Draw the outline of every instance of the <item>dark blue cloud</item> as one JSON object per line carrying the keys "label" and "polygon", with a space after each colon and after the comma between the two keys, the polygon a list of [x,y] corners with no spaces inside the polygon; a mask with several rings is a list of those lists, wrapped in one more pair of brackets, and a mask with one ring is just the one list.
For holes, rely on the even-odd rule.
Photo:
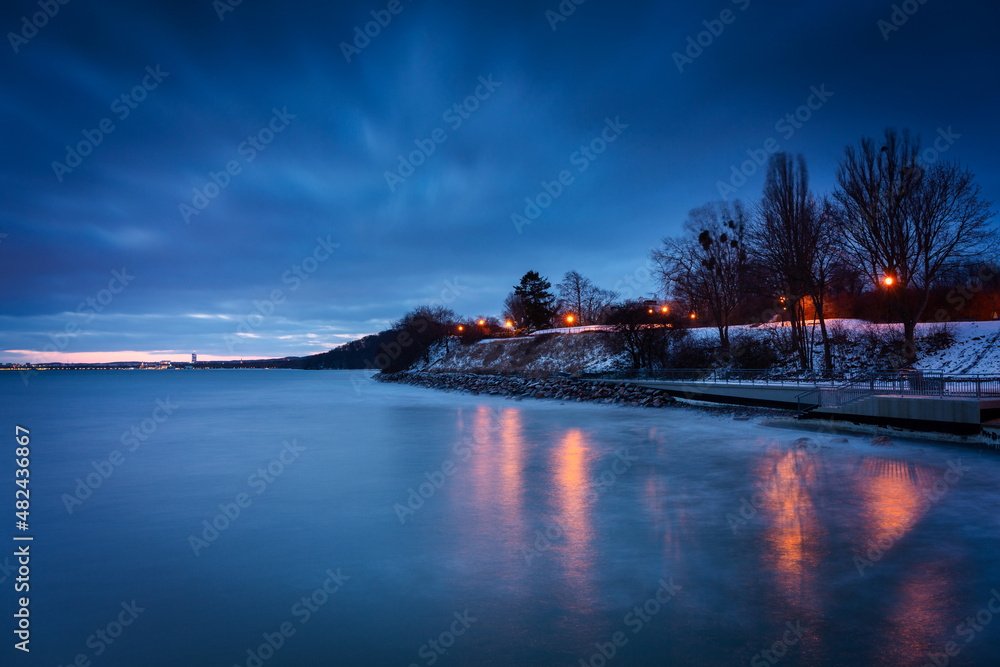
{"label": "dark blue cloud", "polygon": [[[313,353],[384,326],[414,305],[444,297],[459,313],[495,313],[511,285],[530,267],[554,278],[573,268],[609,287],[640,274],[649,248],[679,227],[689,209],[719,197],[718,183],[770,139],[808,157],[817,190],[830,190],[843,147],[890,125],[909,128],[931,139],[941,127],[961,135],[947,153],[977,172],[989,198],[998,199],[1000,176],[991,154],[997,96],[995,9],[970,0],[948,3],[929,0],[885,39],[877,23],[892,18],[892,3],[695,2],[683,4],[587,0],[553,30],[545,12],[558,2],[446,3],[402,0],[402,10],[347,63],[341,45],[388,3],[242,3],[220,20],[212,1],[192,3],[69,2],[15,52],[7,37],[0,105],[3,132],[0,260],[3,350],[39,350],[59,339],[58,353],[192,350],[227,358]],[[543,213],[518,233],[510,220],[565,169],[574,177]],[[106,120],[115,127],[61,182],[51,166]],[[385,174],[436,132],[445,138],[414,172],[389,187]],[[823,85],[834,94],[789,136],[775,127]],[[580,163],[579,149],[600,135],[609,118],[629,126],[602,153]],[[79,306],[102,294],[113,272],[124,267],[136,278],[97,312]],[[19,0],[0,9],[0,29],[16,33],[39,5]],[[267,135],[275,110],[295,116],[262,150],[249,151],[248,137]],[[180,205],[193,205],[214,174],[226,186],[186,223]],[[265,310],[276,289],[283,298],[236,346],[229,344],[242,319]],[[481,77],[500,83],[456,124],[453,107],[476,93]],[[676,54],[721,25],[722,31],[678,72]],[[320,238],[340,245],[309,273]],[[754,199],[763,180],[757,172],[733,196]],[[153,89],[140,88],[156,67],[167,73]],[[732,12],[730,24],[715,23],[724,9]],[[5,352],[4,360],[23,360],[23,353]],[[221,177],[231,161],[240,173]],[[79,329],[60,339],[68,323]]]}

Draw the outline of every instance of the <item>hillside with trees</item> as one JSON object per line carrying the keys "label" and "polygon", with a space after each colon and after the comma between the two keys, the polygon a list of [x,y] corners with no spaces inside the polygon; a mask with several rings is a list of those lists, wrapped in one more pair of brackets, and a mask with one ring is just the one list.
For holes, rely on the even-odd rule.
{"label": "hillside with trees", "polygon": [[[996,319],[1000,306],[1000,268],[993,206],[968,168],[923,149],[918,136],[888,128],[880,138],[866,137],[846,147],[836,172],[836,187],[829,193],[814,193],[805,157],[778,152],[769,158],[763,189],[757,201],[712,201],[691,209],[676,235],[667,236],[650,254],[658,285],[646,298],[625,299],[571,268],[556,285],[536,270],[527,270],[499,306],[500,316],[461,317],[446,308],[420,307],[406,314],[388,329],[298,362],[305,368],[360,368],[395,371],[429,363],[432,349],[438,355],[487,338],[521,337],[547,329],[604,324],[622,364],[635,368],[719,365],[782,365],[804,371],[836,368],[845,337],[828,324],[833,319],[900,325],[883,341],[895,366],[912,366],[938,345],[917,334],[917,324]],[[695,346],[685,332],[694,327],[712,327],[715,343],[707,347],[703,335]],[[746,328],[783,323],[781,336],[745,336]],[[730,334],[733,326],[744,329],[738,341]]]}

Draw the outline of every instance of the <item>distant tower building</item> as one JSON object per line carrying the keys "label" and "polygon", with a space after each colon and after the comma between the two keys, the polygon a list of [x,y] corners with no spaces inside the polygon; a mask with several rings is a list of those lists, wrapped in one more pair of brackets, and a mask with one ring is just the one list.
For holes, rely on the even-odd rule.
{"label": "distant tower building", "polygon": [[191,358],[192,364],[197,362],[197,357],[196,353],[193,352]]}

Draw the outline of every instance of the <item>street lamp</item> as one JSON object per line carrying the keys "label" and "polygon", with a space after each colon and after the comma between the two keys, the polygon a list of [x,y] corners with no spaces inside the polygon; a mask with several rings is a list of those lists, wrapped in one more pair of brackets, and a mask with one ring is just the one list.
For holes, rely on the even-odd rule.
{"label": "street lamp", "polygon": [[575,320],[575,318],[573,314],[568,314],[565,319],[568,325],[572,326]]}
{"label": "street lamp", "polygon": [[463,332],[464,331],[464,327],[463,325],[459,325],[457,328],[457,329],[459,332]]}
{"label": "street lamp", "polygon": [[661,307],[661,313],[665,314],[669,312],[669,310],[668,306],[665,305]]}
{"label": "street lamp", "polygon": [[894,284],[895,280],[893,276],[889,275],[886,275],[883,280],[883,282],[886,287],[890,287]]}
{"label": "street lamp", "polygon": [[479,318],[478,323],[481,326],[485,326],[486,322],[485,323],[485,319],[480,319]]}
{"label": "street lamp", "polygon": [[507,320],[505,323],[506,328],[511,329],[513,329],[513,323],[511,320]]}

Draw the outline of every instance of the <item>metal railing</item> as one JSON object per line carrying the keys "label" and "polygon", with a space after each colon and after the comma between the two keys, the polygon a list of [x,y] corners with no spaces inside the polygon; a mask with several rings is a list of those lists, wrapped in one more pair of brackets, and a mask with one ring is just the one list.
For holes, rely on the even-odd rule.
{"label": "metal railing", "polygon": [[674,382],[698,382],[722,384],[758,384],[768,386],[811,386],[796,398],[800,411],[820,407],[839,407],[873,396],[907,396],[957,398],[977,398],[1000,397],[1000,377],[977,374],[961,374],[905,369],[861,372],[835,371],[812,371],[804,373],[792,373],[761,369],[661,369],[657,370],[634,370],[585,375],[605,379]]}
{"label": "metal railing", "polygon": [[649,370],[642,369],[600,373],[585,374],[586,377],[598,377],[606,379],[713,382],[731,384],[745,384],[760,383],[784,385],[813,385],[825,383],[842,383],[850,380],[857,374],[846,371],[811,371],[804,373],[777,371],[769,369],[663,369]]}

